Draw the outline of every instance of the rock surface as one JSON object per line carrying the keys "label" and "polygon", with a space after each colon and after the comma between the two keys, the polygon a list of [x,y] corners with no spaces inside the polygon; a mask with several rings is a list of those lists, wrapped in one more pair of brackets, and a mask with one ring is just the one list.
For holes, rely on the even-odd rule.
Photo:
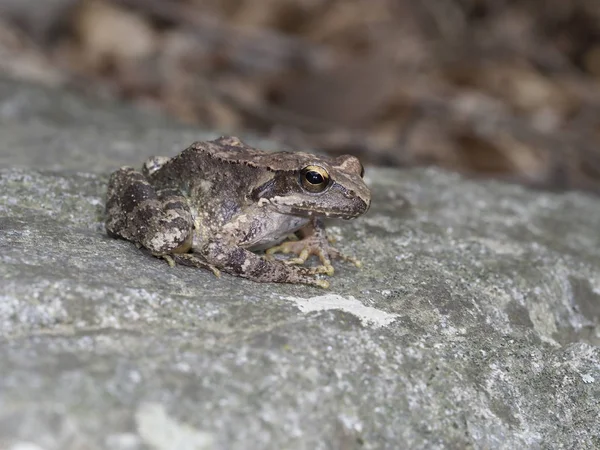
{"label": "rock surface", "polygon": [[0,86],[0,449],[275,449],[600,448],[600,200],[579,193],[549,194],[498,183],[469,181],[438,170],[367,169],[374,200],[368,215],[355,221],[332,224],[341,249],[361,257],[363,270],[338,263],[330,291],[300,286],[260,284],[183,267],[171,268],[126,242],[108,238],[103,231],[103,198],[108,172],[125,163],[139,163],[150,154],[174,154],[192,141],[216,136],[118,106],[93,104],[64,92],[53,92],[4,80]]}

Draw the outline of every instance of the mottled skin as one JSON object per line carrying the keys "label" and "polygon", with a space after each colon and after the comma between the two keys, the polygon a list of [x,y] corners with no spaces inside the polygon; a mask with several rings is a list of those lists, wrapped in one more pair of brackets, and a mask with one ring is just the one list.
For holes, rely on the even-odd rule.
{"label": "mottled skin", "polygon": [[[210,269],[217,274],[220,270],[256,281],[298,283],[327,287],[329,283],[313,276],[318,273],[333,274],[330,258],[344,257],[327,243],[322,217],[354,218],[366,212],[370,204],[370,193],[362,178],[362,167],[359,161],[350,155],[331,159],[305,153],[278,152],[273,153],[251,148],[232,136],[212,141],[195,143],[174,158],[158,157],[148,159],[141,172],[125,166],[112,174],[108,186],[106,210],[106,228],[109,235],[129,240],[170,261]],[[311,253],[319,256],[322,265],[310,268],[300,266]],[[299,257],[285,262],[271,257],[274,252],[297,253]],[[289,235],[297,232],[302,239],[281,244]],[[326,177],[324,183],[314,184],[315,170]],[[268,250],[266,257],[255,254],[255,250]]]}

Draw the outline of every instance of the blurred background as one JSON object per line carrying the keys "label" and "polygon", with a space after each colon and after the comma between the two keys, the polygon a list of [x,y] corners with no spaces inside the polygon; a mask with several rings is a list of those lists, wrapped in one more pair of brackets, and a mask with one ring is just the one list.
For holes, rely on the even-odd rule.
{"label": "blurred background", "polygon": [[578,189],[600,194],[600,0],[91,0],[0,0],[0,74],[56,87],[74,89],[93,97],[116,98],[147,108],[159,110],[190,123],[232,134],[254,133],[276,140],[284,148],[313,148],[333,154],[353,153],[369,164],[392,166],[438,165],[478,177],[491,177],[554,190]]}

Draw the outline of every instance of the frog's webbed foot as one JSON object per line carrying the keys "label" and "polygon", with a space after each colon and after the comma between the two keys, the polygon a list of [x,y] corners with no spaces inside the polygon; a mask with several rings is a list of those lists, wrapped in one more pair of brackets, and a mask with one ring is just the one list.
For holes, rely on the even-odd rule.
{"label": "frog's webbed foot", "polygon": [[296,241],[287,241],[279,245],[267,249],[265,253],[270,256],[276,253],[291,254],[295,254],[298,256],[287,260],[283,263],[290,265],[303,265],[310,256],[314,255],[318,257],[321,264],[320,266],[313,267],[314,273],[323,273],[329,275],[333,275],[335,270],[331,262],[332,259],[339,259],[353,264],[360,269],[363,265],[359,260],[352,256],[346,255],[331,245],[327,240],[323,241],[313,237],[309,237]]}
{"label": "frog's webbed foot", "polygon": [[160,257],[166,260],[168,264],[172,267],[178,264],[198,268],[207,269],[211,270],[216,277],[220,277],[221,274],[219,269],[215,266],[207,262],[197,255],[193,253],[181,253],[183,254],[160,255]]}
{"label": "frog's webbed foot", "polygon": [[310,256],[315,254],[319,259],[322,265],[310,269],[316,273],[323,273],[329,275],[333,275],[334,271],[329,254],[332,249],[325,249],[321,242],[311,237],[300,240],[292,241],[286,241],[279,245],[270,248],[265,251],[268,259],[277,253],[290,254],[298,255],[296,257],[283,261],[286,265],[303,265]]}
{"label": "frog's webbed foot", "polygon": [[303,237],[299,240],[286,241],[279,245],[267,249],[265,253],[269,257],[276,253],[291,254],[295,254],[298,256],[285,261],[285,264],[292,265],[303,265],[310,256],[314,255],[319,258],[321,265],[311,269],[318,273],[323,273],[329,275],[333,275],[334,269],[331,263],[331,259],[340,259],[351,263],[360,268],[362,264],[359,260],[351,256],[346,255],[331,245],[331,241],[327,238],[321,221],[314,219],[305,229],[301,230]]}
{"label": "frog's webbed foot", "polygon": [[363,266],[362,262],[358,259],[353,256],[345,254],[331,245],[335,241],[328,238],[327,241],[327,246],[330,257],[334,259],[339,259],[346,262],[350,263],[354,265],[358,268],[362,268]]}

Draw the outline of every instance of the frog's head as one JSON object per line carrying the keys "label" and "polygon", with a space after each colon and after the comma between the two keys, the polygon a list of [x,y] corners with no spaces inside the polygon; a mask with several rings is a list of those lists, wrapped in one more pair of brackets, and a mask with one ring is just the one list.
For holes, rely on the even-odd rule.
{"label": "frog's head", "polygon": [[364,168],[357,158],[349,155],[343,155],[336,158],[327,158],[301,153],[295,153],[293,158],[289,156],[285,159],[287,163],[284,168],[280,163],[278,170],[272,170],[268,180],[253,191],[253,197],[259,202],[273,208],[280,213],[301,216],[321,216],[337,218],[350,219],[357,217],[365,213],[370,205],[370,191],[363,180]]}

